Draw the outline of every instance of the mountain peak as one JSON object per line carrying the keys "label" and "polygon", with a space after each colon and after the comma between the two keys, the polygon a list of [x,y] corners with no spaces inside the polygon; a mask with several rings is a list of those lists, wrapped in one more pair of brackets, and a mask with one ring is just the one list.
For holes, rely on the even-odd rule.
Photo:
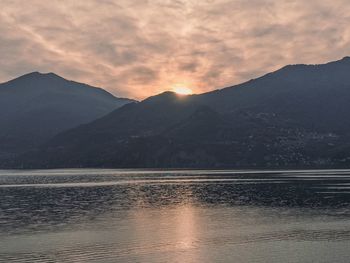
{"label": "mountain peak", "polygon": [[285,66],[280,69],[282,70],[287,69],[304,68],[312,67],[317,66],[326,66],[332,64],[337,64],[342,63],[340,64],[346,63],[350,63],[350,56],[346,56],[341,59],[333,61],[328,62],[323,64],[290,64]]}
{"label": "mountain peak", "polygon": [[168,97],[172,97],[176,96],[176,93],[172,91],[165,91],[155,96]]}
{"label": "mountain peak", "polygon": [[343,57],[340,61],[346,62],[350,62],[350,56],[347,56]]}
{"label": "mountain peak", "polygon": [[17,78],[11,80],[8,82],[25,81],[23,82],[34,81],[40,81],[44,80],[48,81],[57,80],[65,80],[65,79],[58,75],[54,73],[50,72],[46,73],[42,73],[38,71],[34,71],[23,75]]}
{"label": "mountain peak", "polygon": [[63,78],[58,75],[52,72],[43,73],[38,71],[34,71],[34,72],[29,73],[22,76],[22,77],[26,76],[27,77],[37,77],[35,78],[40,77],[56,77]]}
{"label": "mountain peak", "polygon": [[155,101],[163,102],[164,100],[169,101],[167,100],[172,100],[177,99],[177,94],[174,92],[170,91],[166,91],[164,92],[163,92],[154,96],[149,97],[144,100],[146,102],[157,102]]}

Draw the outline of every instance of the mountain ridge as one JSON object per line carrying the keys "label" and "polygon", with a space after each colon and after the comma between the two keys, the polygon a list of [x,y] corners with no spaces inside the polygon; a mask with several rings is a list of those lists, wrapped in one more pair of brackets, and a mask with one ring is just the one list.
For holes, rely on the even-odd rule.
{"label": "mountain ridge", "polygon": [[349,160],[344,149],[350,148],[350,121],[347,117],[350,110],[348,102],[350,98],[350,59],[346,57],[341,60],[319,65],[297,65],[285,67],[256,79],[241,84],[215,91],[196,95],[182,96],[169,92],[150,97],[136,104],[130,104],[120,108],[97,120],[66,132],[61,133],[37,150],[21,157],[18,161],[27,167],[149,167],[202,168],[279,167],[340,167],[348,164]]}
{"label": "mountain ridge", "polygon": [[0,84],[0,157],[9,154],[14,154],[36,147],[58,133],[66,129],[72,128],[80,124],[89,122],[95,119],[103,116],[113,110],[127,103],[133,102],[133,100],[117,98],[103,89],[65,79],[53,73],[48,73],[32,72]]}

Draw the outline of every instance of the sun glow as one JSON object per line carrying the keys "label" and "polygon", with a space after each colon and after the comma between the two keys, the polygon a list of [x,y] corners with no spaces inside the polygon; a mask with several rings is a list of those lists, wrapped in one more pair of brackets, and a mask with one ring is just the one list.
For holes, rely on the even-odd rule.
{"label": "sun glow", "polygon": [[190,88],[183,86],[175,86],[173,89],[174,92],[180,95],[188,95],[193,94],[193,92]]}

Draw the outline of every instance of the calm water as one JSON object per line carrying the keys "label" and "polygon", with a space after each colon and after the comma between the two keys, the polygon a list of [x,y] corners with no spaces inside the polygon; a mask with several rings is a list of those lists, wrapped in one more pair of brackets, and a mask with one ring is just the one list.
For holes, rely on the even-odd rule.
{"label": "calm water", "polygon": [[43,170],[39,171],[0,171],[0,262],[186,262],[318,262],[350,262],[350,171],[300,171],[250,172],[220,171],[142,171],[120,170]]}

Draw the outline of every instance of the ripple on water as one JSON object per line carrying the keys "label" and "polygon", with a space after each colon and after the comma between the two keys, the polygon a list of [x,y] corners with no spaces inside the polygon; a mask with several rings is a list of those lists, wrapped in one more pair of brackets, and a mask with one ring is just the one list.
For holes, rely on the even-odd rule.
{"label": "ripple on water", "polygon": [[350,237],[349,210],[349,199],[350,171],[164,171],[96,170],[0,171],[0,262],[179,262],[187,258],[189,262],[233,262],[278,262],[282,258],[294,258],[307,253],[314,262],[327,262],[326,252],[339,262],[350,256],[344,244],[348,244]]}

